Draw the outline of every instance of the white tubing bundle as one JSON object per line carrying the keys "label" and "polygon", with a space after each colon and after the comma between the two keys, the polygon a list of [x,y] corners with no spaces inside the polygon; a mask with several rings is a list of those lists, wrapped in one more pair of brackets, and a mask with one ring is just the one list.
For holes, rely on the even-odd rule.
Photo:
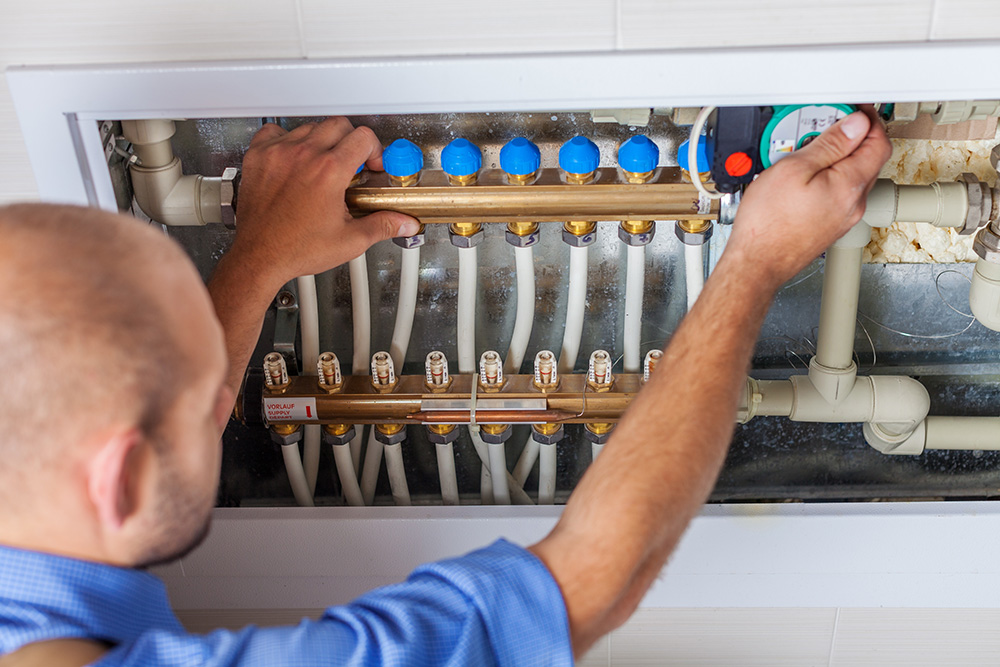
{"label": "white tubing bundle", "polygon": [[623,364],[625,373],[637,373],[641,371],[641,331],[645,262],[645,246],[639,246],[627,245],[626,285],[623,340],[624,346]]}

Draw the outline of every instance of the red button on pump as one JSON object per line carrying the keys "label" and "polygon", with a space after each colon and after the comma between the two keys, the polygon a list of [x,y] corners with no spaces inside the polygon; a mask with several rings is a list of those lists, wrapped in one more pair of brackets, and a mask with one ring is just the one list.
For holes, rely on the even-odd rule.
{"label": "red button on pump", "polygon": [[736,152],[731,154],[726,158],[725,165],[726,172],[733,177],[738,177],[746,175],[752,169],[753,163],[751,158],[745,152]]}

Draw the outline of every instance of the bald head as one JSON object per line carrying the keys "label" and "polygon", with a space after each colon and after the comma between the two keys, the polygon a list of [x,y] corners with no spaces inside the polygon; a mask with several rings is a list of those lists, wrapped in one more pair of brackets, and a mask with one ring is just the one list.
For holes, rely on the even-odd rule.
{"label": "bald head", "polygon": [[0,448],[5,464],[0,469],[0,495],[10,488],[12,468],[27,474],[60,460],[62,453],[87,434],[116,423],[133,423],[152,434],[186,370],[176,344],[177,313],[171,313],[171,290],[197,290],[198,277],[181,251],[160,233],[132,219],[91,209],[46,205],[17,205],[0,208],[0,350],[3,357]]}

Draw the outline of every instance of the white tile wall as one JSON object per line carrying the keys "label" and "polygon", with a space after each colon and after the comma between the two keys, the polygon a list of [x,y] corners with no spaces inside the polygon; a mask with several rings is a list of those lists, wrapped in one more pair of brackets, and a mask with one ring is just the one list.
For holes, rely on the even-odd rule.
{"label": "white tile wall", "polygon": [[746,46],[824,44],[871,42],[921,41],[927,39],[930,31],[932,0],[842,0],[831,2],[816,0],[759,0],[755,2],[740,0],[621,0],[620,40],[622,48],[694,48],[710,46]]}

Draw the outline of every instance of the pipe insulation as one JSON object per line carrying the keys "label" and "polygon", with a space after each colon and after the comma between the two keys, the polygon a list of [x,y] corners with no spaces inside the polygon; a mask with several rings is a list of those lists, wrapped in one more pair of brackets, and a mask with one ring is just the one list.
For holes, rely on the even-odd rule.
{"label": "pipe insulation", "polygon": [[411,506],[411,500],[403,460],[401,442],[388,445],[384,445],[384,453],[392,497],[395,505],[400,506]]}
{"label": "pipe insulation", "polygon": [[519,372],[528,346],[532,331],[535,308],[535,282],[533,252],[533,246],[514,247],[516,274],[517,296],[517,306],[514,326],[508,351],[505,360],[503,369],[505,374],[515,374]]}
{"label": "pipe insulation", "polygon": [[435,447],[443,505],[459,505],[459,495],[455,465],[454,450],[452,443],[437,443]]}
{"label": "pipe insulation", "polygon": [[123,136],[133,145],[133,151],[140,162],[131,166],[130,173],[135,199],[140,209],[154,221],[171,226],[195,226],[222,222],[222,179],[218,177],[206,177],[199,175],[183,175],[181,161],[174,156],[170,141],[176,130],[174,121],[158,119],[122,121]]}
{"label": "pipe insulation", "polygon": [[420,252],[420,247],[402,249],[401,260],[400,282],[395,322],[390,347],[390,355],[397,373],[402,373],[415,316],[418,289]]}
{"label": "pipe insulation", "polygon": [[538,501],[538,505],[554,505],[556,485],[557,459],[557,446],[554,444],[540,444],[539,465],[539,478]]}
{"label": "pipe insulation", "polygon": [[350,444],[332,445],[334,460],[343,493],[348,506],[364,506],[364,502],[357,476],[354,470]]}
{"label": "pipe insulation", "polygon": [[687,308],[689,312],[692,309],[700,294],[704,286],[705,281],[704,258],[704,244],[696,245],[691,245],[685,244],[685,259],[687,298]]}
{"label": "pipe insulation", "polygon": [[[316,373],[319,354],[319,326],[318,303],[315,275],[297,277],[297,284],[299,308],[299,318],[302,348],[302,362],[303,374],[310,375]],[[321,426],[317,424],[310,424],[304,426],[303,465],[310,493],[314,495],[318,476],[321,448]]]}
{"label": "pipe insulation", "polygon": [[[349,268],[352,302],[353,340],[352,374],[357,375],[366,375],[370,373],[369,363],[370,357],[371,319],[370,293],[366,253],[362,253],[359,257],[350,260]],[[356,475],[360,472],[360,463],[364,429],[359,427],[350,444],[351,453]]]}
{"label": "pipe insulation", "polygon": [[298,505],[308,507],[314,506],[313,497],[309,490],[299,451],[298,442],[287,445],[282,445],[281,449],[289,482],[296,501]]}
{"label": "pipe insulation", "polygon": [[878,179],[868,196],[862,222],[871,227],[887,227],[896,222],[917,222],[928,223],[938,227],[961,228],[965,226],[969,211],[969,194],[965,183],[959,182],[934,183],[927,185],[898,185],[887,179]]}
{"label": "pipe insulation", "polygon": [[564,335],[558,366],[558,373],[571,373],[575,367],[581,342],[584,316],[587,294],[588,246],[570,246],[570,255],[568,297]]}
{"label": "pipe insulation", "polygon": [[627,251],[626,281],[623,336],[624,353],[623,357],[624,373],[641,373],[641,331],[643,302],[645,259],[645,246],[639,245],[626,245]]}

